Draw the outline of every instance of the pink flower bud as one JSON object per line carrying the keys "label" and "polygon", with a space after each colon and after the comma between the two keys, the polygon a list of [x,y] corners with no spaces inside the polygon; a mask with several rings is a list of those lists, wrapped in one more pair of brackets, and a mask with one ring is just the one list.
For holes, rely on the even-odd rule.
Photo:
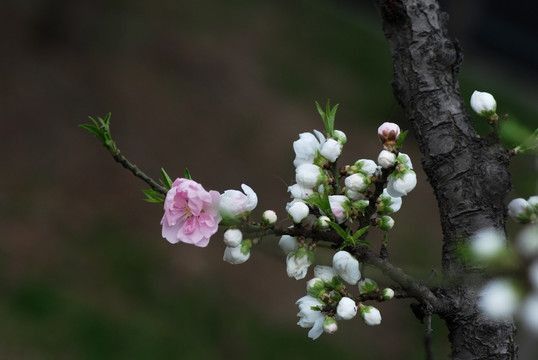
{"label": "pink flower bud", "polygon": [[394,123],[388,122],[384,122],[378,129],[378,135],[381,141],[384,146],[394,146],[397,140],[400,133],[400,129],[398,125]]}

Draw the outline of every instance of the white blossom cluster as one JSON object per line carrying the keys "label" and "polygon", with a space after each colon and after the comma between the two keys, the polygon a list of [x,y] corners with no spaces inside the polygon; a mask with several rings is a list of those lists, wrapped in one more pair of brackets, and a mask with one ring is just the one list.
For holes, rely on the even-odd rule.
{"label": "white blossom cluster", "polygon": [[511,320],[514,316],[518,316],[522,323],[530,330],[538,335],[538,223],[532,223],[527,225],[516,235],[512,248],[501,232],[493,229],[485,229],[478,232],[471,238],[471,249],[475,258],[492,266],[502,266],[507,262],[514,264],[530,264],[525,268],[526,278],[497,278],[486,283],[479,294],[478,305],[485,314],[494,320],[499,321]]}
{"label": "white blossom cluster", "polygon": [[310,328],[308,335],[311,339],[316,339],[324,332],[332,334],[338,330],[338,321],[352,319],[359,313],[365,323],[372,326],[381,324],[381,314],[377,308],[365,305],[360,301],[355,300],[347,291],[345,284],[358,285],[360,294],[380,293],[381,299],[388,300],[394,296],[394,290],[387,288],[380,292],[375,281],[366,278],[360,281],[361,273],[359,269],[359,263],[349,252],[339,251],[333,257],[333,262],[332,266],[317,265],[314,269],[314,277],[307,282],[307,294],[296,302],[299,307],[298,315],[300,318],[297,324],[304,328]]}
{"label": "white blossom cluster", "polygon": [[[316,130],[311,133],[301,133],[293,145],[295,153],[295,183],[287,188],[292,200],[287,204],[286,209],[291,220],[298,226],[323,229],[328,227],[328,221],[347,225],[366,216],[365,211],[374,202],[375,208],[367,222],[384,230],[390,230],[395,222],[389,215],[398,211],[403,203],[401,197],[406,195],[416,187],[417,180],[410,157],[406,154],[399,152],[395,145],[401,130],[395,123],[383,123],[378,130],[378,134],[384,146],[376,161],[369,159],[359,159],[352,165],[346,165],[335,175],[333,166],[341,154],[347,138],[342,131],[336,130],[327,136]],[[386,186],[382,193],[374,197],[375,184],[383,175],[384,170],[386,175]],[[327,206],[325,208],[313,200],[317,199]]]}

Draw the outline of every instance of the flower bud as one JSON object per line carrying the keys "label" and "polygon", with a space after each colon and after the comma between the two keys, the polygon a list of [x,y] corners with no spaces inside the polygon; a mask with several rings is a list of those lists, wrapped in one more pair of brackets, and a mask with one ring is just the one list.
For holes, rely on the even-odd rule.
{"label": "flower bud", "polygon": [[239,246],[240,245],[243,238],[242,233],[239,229],[229,229],[224,232],[224,243],[229,247],[234,248]]}
{"label": "flower bud", "polygon": [[396,156],[395,154],[391,152],[386,150],[382,150],[379,155],[377,161],[380,166],[385,169],[389,168],[394,165],[394,164],[396,160]]}
{"label": "flower bud", "polygon": [[356,173],[349,176],[345,178],[345,186],[349,189],[353,191],[360,192],[365,191],[371,183],[370,178],[360,173]]}
{"label": "flower bud", "polygon": [[535,212],[538,213],[538,196],[531,196],[527,201],[534,209]]}
{"label": "flower bud", "polygon": [[332,317],[326,317],[323,324],[323,328],[324,332],[331,334],[334,334],[337,330],[338,328],[336,320]]}
{"label": "flower bud", "polygon": [[361,305],[360,310],[361,316],[366,324],[371,326],[378,325],[381,323],[381,317],[380,313],[378,309],[372,306],[367,306]]}
{"label": "flower bud", "polygon": [[350,203],[349,199],[343,195],[331,195],[328,197],[332,213],[335,217],[337,223],[342,223],[346,221],[349,217]]}
{"label": "flower bud", "polygon": [[346,189],[346,196],[352,201],[364,200],[365,198],[364,194],[360,192],[355,191],[348,189]]}
{"label": "flower bud", "polygon": [[378,199],[377,206],[377,213],[381,215],[387,214],[391,214],[397,212],[401,208],[402,202],[402,197],[393,197],[388,194],[387,189],[384,189],[383,192]]}
{"label": "flower bud", "polygon": [[223,260],[231,264],[241,264],[247,261],[250,257],[250,251],[248,246],[243,246],[242,245],[235,247],[229,247],[227,246],[224,253]]}
{"label": "flower bud", "polygon": [[342,144],[338,141],[334,139],[330,138],[322,145],[320,152],[320,154],[330,162],[335,162],[340,155],[342,151]]}
{"label": "flower bud", "polygon": [[356,305],[355,301],[348,297],[342,297],[339,302],[337,306],[337,314],[341,319],[345,320],[349,320],[356,316],[357,312],[357,305]]}
{"label": "flower bud", "polygon": [[389,122],[384,122],[378,129],[378,134],[379,138],[383,145],[387,147],[395,145],[397,140],[400,133],[400,128],[397,124]]}
{"label": "flower bud", "polygon": [[404,196],[414,189],[417,183],[416,173],[412,170],[407,170],[402,173],[393,173],[389,176],[389,180],[387,186],[387,192],[390,196],[395,197],[399,197]]}
{"label": "flower bud", "polygon": [[347,142],[347,137],[345,133],[343,131],[339,130],[334,130],[333,135],[333,137],[337,140],[343,145]]}
{"label": "flower bud", "polygon": [[398,155],[396,160],[397,160],[399,164],[403,164],[407,169],[413,169],[413,166],[410,158],[407,154],[403,153],[400,152]]}
{"label": "flower bud", "polygon": [[320,184],[324,182],[326,178],[323,171],[319,166],[312,164],[304,164],[297,167],[296,172],[296,180],[299,185],[305,188],[312,189],[316,187]]}
{"label": "flower bud", "polygon": [[298,247],[298,243],[296,238],[288,235],[283,235],[279,241],[279,245],[286,255],[292,251],[297,249]]}
{"label": "flower bud", "polygon": [[394,225],[394,221],[390,216],[386,216],[386,215],[379,218],[379,220],[378,227],[382,230],[387,231],[391,229]]}
{"label": "flower bud", "polygon": [[323,280],[315,277],[307,282],[307,293],[317,298],[319,298],[324,292],[325,294],[325,284]]}
{"label": "flower bud", "polygon": [[489,117],[494,114],[495,114],[497,105],[495,100],[493,96],[486,92],[474,91],[471,97],[470,102],[471,108],[478,114],[484,117]]}
{"label": "flower bud", "polygon": [[361,274],[359,268],[359,264],[358,260],[353,257],[349,252],[343,250],[336,253],[333,257],[333,267],[336,272],[342,279],[348,283],[353,285],[357,283],[360,278]]}
{"label": "flower bud", "polygon": [[298,224],[307,217],[310,211],[309,207],[303,202],[302,201],[298,201],[294,203],[293,203],[288,210],[288,213],[294,223]]}
{"label": "flower bud", "polygon": [[290,192],[293,199],[303,199],[303,200],[308,198],[314,193],[313,189],[308,188],[304,188],[304,187],[297,183],[288,187],[288,192]]}
{"label": "flower bud", "polygon": [[322,230],[328,229],[330,225],[329,224],[330,218],[326,216],[323,215],[318,218],[317,223],[318,228]]}
{"label": "flower bud", "polygon": [[360,294],[368,294],[374,292],[378,289],[378,287],[377,283],[373,280],[369,278],[366,278],[358,282],[358,286]]}
{"label": "flower bud", "polygon": [[534,207],[528,201],[521,198],[516,198],[511,201],[508,205],[508,213],[511,218],[520,223],[528,223],[533,221],[537,219],[536,213]]}
{"label": "flower bud", "polygon": [[393,289],[389,288],[385,288],[384,290],[383,288],[382,295],[384,300],[391,300],[393,298],[395,294]]}
{"label": "flower bud", "polygon": [[347,169],[347,173],[350,174],[357,173],[361,173],[366,176],[369,177],[373,176],[377,171],[378,170],[378,166],[373,160],[367,159],[360,159],[355,162],[356,163],[348,168]]}
{"label": "flower bud", "polygon": [[275,224],[277,220],[277,216],[274,210],[267,210],[263,212],[262,217],[263,220],[265,224],[270,225]]}

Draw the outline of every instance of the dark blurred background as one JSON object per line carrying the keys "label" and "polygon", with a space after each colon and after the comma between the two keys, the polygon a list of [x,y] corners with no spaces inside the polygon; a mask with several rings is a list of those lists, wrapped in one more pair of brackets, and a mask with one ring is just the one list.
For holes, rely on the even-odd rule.
{"label": "dark blurred background", "polygon": [[[141,190],[148,186],[121,168],[91,135],[76,126],[91,117],[112,113],[112,134],[124,154],[155,179],[163,166],[173,178],[182,175],[185,167],[209,190],[239,189],[243,182],[254,188],[260,199],[255,218],[265,209],[273,209],[284,219],[287,188],[294,178],[292,143],[301,132],[323,128],[313,101],[340,103],[336,125],[349,136],[342,159],[348,164],[359,158],[376,158],[380,148],[376,135],[376,126],[385,121],[398,122],[404,129],[409,127],[391,94],[392,63],[373,1],[316,0],[270,1],[231,1],[11,0],[0,2],[0,120],[2,125],[0,195],[0,359],[173,359],[276,358],[423,359],[423,326],[409,310],[409,301],[396,300],[379,305],[384,321],[378,327],[367,327],[360,319],[340,323],[339,331],[312,342],[297,324],[295,301],[305,294],[305,282],[286,277],[284,256],[272,238],[265,239],[245,265],[233,266],[221,261],[224,248],[220,231],[207,248],[168,244],[160,235],[161,206],[143,202]],[[465,55],[461,76],[461,91],[466,100],[475,89],[495,94],[499,112],[513,114],[523,126],[536,127],[538,64],[537,30],[530,1],[511,5],[503,1],[460,1],[442,1],[451,14],[451,32],[459,39]],[[422,171],[418,169],[418,189],[406,198],[390,237],[391,260],[419,279],[427,279],[432,269],[440,269],[441,236],[434,197]],[[536,193],[536,170],[532,157],[516,157],[512,166],[516,196],[528,197]],[[434,342],[438,358],[445,358],[450,351],[443,322],[434,319]],[[409,136],[405,148],[419,169],[420,157],[413,136]],[[317,261],[328,264],[331,257],[320,252]],[[487,127],[475,116],[478,131],[485,132]],[[369,269],[366,274],[390,285]],[[378,243],[379,234],[374,232],[372,242]]]}

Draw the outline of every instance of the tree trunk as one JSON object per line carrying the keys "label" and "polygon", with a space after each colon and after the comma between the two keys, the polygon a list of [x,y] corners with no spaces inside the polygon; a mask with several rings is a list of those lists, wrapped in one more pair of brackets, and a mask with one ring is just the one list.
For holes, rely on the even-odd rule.
{"label": "tree trunk", "polygon": [[447,34],[448,15],[440,11],[437,0],[378,0],[384,31],[392,53],[394,72],[393,91],[409,120],[420,147],[422,164],[435,193],[439,207],[443,234],[442,268],[445,281],[451,286],[440,294],[446,301],[446,308],[437,312],[444,319],[449,329],[453,359],[517,359],[514,323],[497,324],[489,322],[476,310],[476,290],[484,283],[484,274],[482,270],[465,263],[458,254],[459,246],[480,228],[492,227],[505,231],[506,213],[504,199],[511,187],[510,178],[507,169],[510,158],[509,152],[499,145],[494,135],[481,139],[475,132],[464,102],[460,95],[457,75],[462,56],[457,42],[450,39]]}

